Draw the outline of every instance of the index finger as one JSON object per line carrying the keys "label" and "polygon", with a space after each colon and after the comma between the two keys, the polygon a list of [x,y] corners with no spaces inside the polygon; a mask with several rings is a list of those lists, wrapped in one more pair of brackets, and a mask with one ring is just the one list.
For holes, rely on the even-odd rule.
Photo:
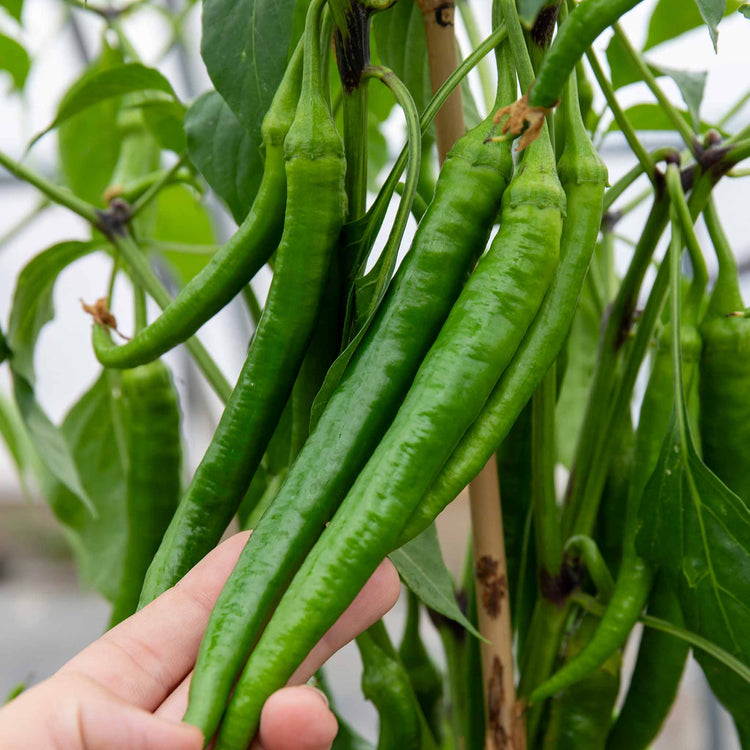
{"label": "index finger", "polygon": [[90,677],[127,701],[147,710],[154,711],[183,679],[194,665],[200,643],[215,602],[249,536],[249,531],[231,537],[211,552],[177,584],[137,613],[115,627],[63,666],[59,673],[78,673]]}

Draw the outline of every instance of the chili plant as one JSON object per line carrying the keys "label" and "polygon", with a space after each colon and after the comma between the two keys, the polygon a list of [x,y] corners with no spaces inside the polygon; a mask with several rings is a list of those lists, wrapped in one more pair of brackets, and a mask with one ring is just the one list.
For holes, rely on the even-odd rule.
{"label": "chili plant", "polygon": [[[213,88],[195,99],[181,100],[158,64],[142,59],[128,19],[155,9],[169,21],[168,51],[191,56],[185,25],[195,3],[59,1],[72,22],[100,31],[96,56],[61,99],[51,124],[27,143],[57,133],[58,174],[52,179],[2,152],[0,166],[41,193],[43,202],[13,232],[56,203],[85,220],[89,238],[62,241],[36,254],[19,274],[0,351],[11,372],[14,402],[2,402],[2,433],[23,476],[31,471],[74,548],[82,577],[112,603],[112,626],[177,583],[234,524],[254,529],[215,606],[196,660],[185,719],[218,748],[246,748],[257,731],[261,709],[347,607],[384,557],[391,556],[408,591],[408,621],[399,645],[380,622],[358,636],[364,694],[379,711],[381,748],[647,748],[663,726],[691,649],[716,696],[732,716],[743,748],[750,744],[750,323],[714,189],[720,182],[747,176],[740,165],[750,156],[750,126],[741,122],[745,94],[714,124],[699,115],[706,75],[655,64],[631,42],[619,22],[640,0],[493,0],[486,39],[474,14],[490,6],[473,0],[203,0],[201,54]],[[100,374],[58,425],[38,400],[33,358],[41,330],[54,317],[53,292],[58,275],[92,253],[109,260],[111,277],[80,312],[80,335],[89,336]],[[182,345],[224,406],[213,436],[192,477],[182,470],[179,399],[165,354]],[[648,19],[647,50],[704,25],[715,49],[723,16],[750,12],[734,0],[658,0]],[[234,385],[221,372],[200,329],[239,295],[252,323],[241,346],[244,363]],[[434,518],[468,486],[472,530],[463,572],[455,582],[442,561]],[[4,2],[10,35],[0,35],[0,64],[21,93],[32,61],[22,41],[25,4]],[[617,181],[608,176],[602,145],[617,130],[636,163]],[[391,161],[383,134],[394,106],[405,123],[405,146]],[[623,701],[622,652],[639,622],[645,626]],[[217,244],[209,217],[219,201],[237,224],[225,244]],[[443,669],[423,643],[419,616],[427,612],[441,638]],[[644,202],[651,206],[634,242],[618,234],[619,222]],[[652,100],[623,109],[617,89],[642,81]],[[336,747],[368,746],[343,719]],[[648,151],[642,136],[664,130],[672,145]],[[263,267],[273,275],[267,296],[255,294]],[[666,80],[684,98],[684,110],[665,93]],[[472,48],[458,49],[455,25],[461,26]],[[606,32],[607,71],[597,55]],[[132,308],[133,330],[117,324]]]}

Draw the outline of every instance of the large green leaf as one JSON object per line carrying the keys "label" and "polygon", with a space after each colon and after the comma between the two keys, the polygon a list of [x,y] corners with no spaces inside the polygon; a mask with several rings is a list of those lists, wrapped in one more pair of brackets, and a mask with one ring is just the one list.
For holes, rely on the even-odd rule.
{"label": "large green leaf", "polygon": [[168,100],[177,100],[170,82],[158,71],[138,63],[126,63],[117,66],[98,70],[89,76],[84,76],[72,86],[61,102],[56,116],[52,123],[32,140],[32,145],[45,134],[70,118],[102,102],[138,92],[152,92]]}
{"label": "large green leaf", "polygon": [[5,8],[10,15],[17,21],[20,23],[23,9],[23,0],[0,0],[0,7]]}
{"label": "large green leaf", "polygon": [[238,224],[242,222],[248,212],[259,186],[263,168],[260,130],[254,138],[242,126],[222,97],[213,90],[201,96],[189,107],[185,119],[188,154],[217,195],[224,200]]}
{"label": "large green leaf", "polygon": [[32,478],[39,478],[42,474],[42,463],[31,441],[20,414],[14,402],[7,398],[4,394],[0,394],[0,434],[15,465],[23,490],[27,496],[31,496],[29,485]]}
{"label": "large green leaf", "polygon": [[10,317],[8,341],[12,351],[11,364],[15,397],[19,410],[33,443],[46,467],[57,480],[66,486],[70,492],[93,511],[93,507],[80,481],[68,446],[60,432],[47,416],[36,399],[34,391],[34,348],[41,328],[54,317],[53,294],[54,284],[60,272],[70,264],[97,249],[97,244],[90,242],[79,242],[72,241],[57,244],[33,258],[22,271],[17,280]]}
{"label": "large green leaf", "polygon": [[0,34],[0,71],[6,71],[11,77],[13,84],[13,88],[19,91],[23,89],[30,69],[30,59],[28,54],[24,47],[17,41],[3,34]]}
{"label": "large green leaf", "polygon": [[72,461],[77,468],[82,482],[96,509],[96,516],[85,512],[68,489],[60,483],[54,484],[47,493],[51,508],[62,524],[77,557],[79,569],[84,579],[111,601],[115,599],[119,590],[128,534],[126,495],[126,458],[117,437],[123,434],[123,418],[119,396],[114,382],[119,376],[113,371],[105,371],[73,406],[63,421],[61,432],[72,453]]}
{"label": "large green leaf", "polygon": [[[696,452],[689,436],[682,433],[676,418],[662,448],[658,465],[644,492],[641,510],[643,525],[638,537],[638,547],[642,554],[677,578],[681,605],[688,629],[710,640],[750,666],[750,510],[703,463]],[[744,737],[750,738],[750,684],[713,658],[697,650],[696,655],[716,695],[733,715]]]}
{"label": "large green leaf", "polygon": [[[96,205],[101,205],[104,189],[108,186],[119,157],[122,138],[117,123],[121,100],[117,98],[104,100],[68,119],[59,126],[57,133],[57,140],[63,177],[70,188],[76,195]],[[99,57],[70,88],[59,105],[64,106],[69,96],[73,96],[76,90],[82,88],[100,72],[122,64],[122,53],[105,44]]]}
{"label": "large green leaf", "polygon": [[[648,103],[634,105],[625,110],[625,115],[635,130],[644,131],[675,131],[675,126],[664,111],[658,104]],[[721,127],[701,120],[698,125],[698,132],[702,134],[711,129],[717,130],[723,135],[728,135]],[[619,126],[614,119],[609,126],[607,132],[619,131]],[[677,110],[680,115],[687,123],[690,117],[689,113],[683,110]]]}
{"label": "large green leaf", "polygon": [[[651,72],[656,76],[668,76],[676,83],[687,106],[695,128],[700,121],[700,108],[704,93],[707,73],[703,71],[696,72],[679,70],[664,66],[648,63]],[[611,81],[615,89],[634,83],[641,80],[641,76],[636,66],[632,64],[625,50],[619,37],[615,35],[611,39],[606,52],[611,74]]]}
{"label": "large green leaf", "polygon": [[[192,190],[182,185],[174,185],[166,188],[159,194],[155,225],[152,235],[153,239],[169,243],[204,245],[211,245],[217,242],[211,219],[205,207]],[[208,260],[206,255],[168,251],[163,251],[163,255],[177,272],[180,283],[184,285],[203,268]]]}
{"label": "large green leaf", "polygon": [[26,379],[30,384],[34,384],[34,351],[39,333],[44,325],[54,318],[53,290],[57,277],[67,266],[97,249],[100,244],[92,242],[68,241],[53,246],[34,257],[23,269],[17,279],[8,329],[8,343],[12,351],[11,365],[15,373]]}
{"label": "large green leaf", "polygon": [[435,525],[431,524],[425,531],[403,546],[389,555],[404,582],[420,599],[425,605],[462,625],[466,630],[479,637],[478,633],[458,607],[450,574],[445,565],[440,548]]}
{"label": "large green leaf", "polygon": [[291,44],[297,0],[275,0],[269,3],[262,0],[203,0],[203,31],[201,52],[213,84],[253,138],[258,137],[262,120],[286,69]]}
{"label": "large green leaf", "polygon": [[739,2],[734,0],[659,0],[651,16],[644,51],[679,36],[684,33],[701,25],[705,20],[708,25],[712,40],[716,43],[716,31],[715,27],[721,19],[722,15],[727,15],[737,9]]}
{"label": "large green leaf", "polygon": [[420,113],[424,110],[432,95],[423,16],[414,0],[400,0],[392,8],[375,16],[372,23],[378,54],[384,65],[392,69],[408,88]]}
{"label": "large green leaf", "polygon": [[157,100],[143,102],[140,107],[145,125],[157,141],[162,149],[170,150],[181,155],[186,149],[186,138],[183,124],[186,112],[186,106],[177,100]]}

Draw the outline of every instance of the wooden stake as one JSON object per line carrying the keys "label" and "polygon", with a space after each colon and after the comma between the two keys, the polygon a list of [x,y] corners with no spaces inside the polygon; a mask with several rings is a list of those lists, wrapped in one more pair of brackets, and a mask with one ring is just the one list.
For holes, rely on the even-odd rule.
{"label": "wooden stake", "polygon": [[[458,65],[454,27],[455,3],[442,0],[416,0],[423,15],[426,37],[432,89],[433,95]],[[439,161],[441,165],[451,147],[465,132],[461,92],[461,87],[457,87],[442,107],[435,118]]]}
{"label": "wooden stake", "polygon": [[525,732],[520,708],[516,701],[510,608],[504,538],[496,459],[494,454],[469,487],[477,596],[478,623],[480,632],[488,642],[481,644],[481,652],[486,718],[485,750],[525,750]]}

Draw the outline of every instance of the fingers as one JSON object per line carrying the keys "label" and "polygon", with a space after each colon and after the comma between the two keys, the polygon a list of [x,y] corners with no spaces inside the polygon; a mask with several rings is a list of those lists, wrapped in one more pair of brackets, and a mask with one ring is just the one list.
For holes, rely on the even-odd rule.
{"label": "fingers", "polygon": [[298,686],[281,689],[270,697],[263,708],[258,736],[252,750],[329,750],[339,728],[337,722],[329,707],[324,695],[316,689],[306,686]]}
{"label": "fingers", "polygon": [[200,731],[187,725],[167,721],[129,704],[89,678],[82,675],[70,673],[58,675],[21,695],[0,712],[0,735],[3,747],[8,750],[58,747],[70,750],[159,750],[201,750],[203,742]]}
{"label": "fingers", "polygon": [[192,668],[211,610],[249,535],[244,533],[233,536],[214,550],[175,586],[139,612],[118,625],[67,663],[58,674],[80,674],[93,679],[127,702],[151,711],[161,704]]}
{"label": "fingers", "polygon": [[[289,681],[289,685],[300,685],[307,681],[330,656],[390,610],[398,598],[400,587],[398,575],[390,561],[386,560],[381,564],[353,602],[329,631],[321,640]],[[166,699],[157,711],[157,715],[174,720],[179,720],[184,714],[187,707],[189,684],[189,676]]]}
{"label": "fingers", "polygon": [[400,582],[395,567],[387,558],[375,571],[364,587],[338,620],[322,638],[289,680],[289,684],[301,684],[307,681],[329,657],[379,619],[395,605],[400,592]]}

